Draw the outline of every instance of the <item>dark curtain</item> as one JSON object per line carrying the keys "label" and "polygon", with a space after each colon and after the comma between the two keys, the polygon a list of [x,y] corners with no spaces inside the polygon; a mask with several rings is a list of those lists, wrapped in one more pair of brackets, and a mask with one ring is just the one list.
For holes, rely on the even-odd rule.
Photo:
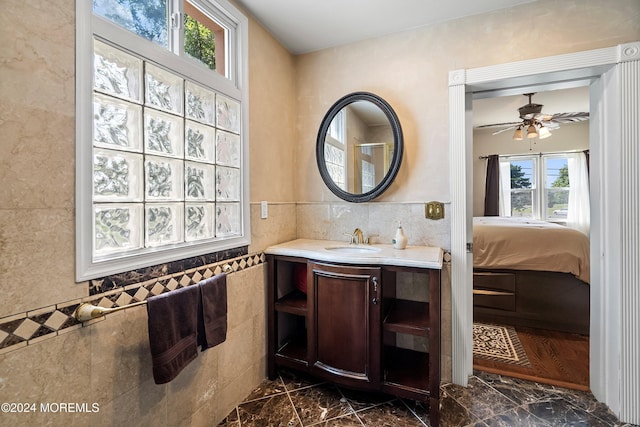
{"label": "dark curtain", "polygon": [[499,202],[500,188],[499,165],[499,156],[495,154],[488,156],[486,177],[485,192],[484,215],[487,216],[499,216]]}
{"label": "dark curtain", "polygon": [[587,169],[588,174],[590,174],[590,150],[585,150],[584,153],[586,157],[586,161]]}

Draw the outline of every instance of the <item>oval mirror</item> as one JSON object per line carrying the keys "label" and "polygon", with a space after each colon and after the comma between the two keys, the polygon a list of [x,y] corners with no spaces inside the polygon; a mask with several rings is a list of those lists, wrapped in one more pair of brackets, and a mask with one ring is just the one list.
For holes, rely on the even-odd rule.
{"label": "oval mirror", "polygon": [[340,99],[329,109],[322,122],[318,134],[316,148],[316,158],[321,177],[329,189],[340,198],[352,202],[365,202],[380,196],[393,181],[400,167],[403,153],[403,136],[399,121],[395,113],[388,103],[376,95],[365,92],[355,92]]}

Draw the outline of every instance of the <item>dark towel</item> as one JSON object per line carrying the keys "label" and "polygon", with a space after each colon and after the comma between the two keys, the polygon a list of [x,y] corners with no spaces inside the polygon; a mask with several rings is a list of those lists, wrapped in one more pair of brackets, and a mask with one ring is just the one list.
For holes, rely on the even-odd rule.
{"label": "dark towel", "polygon": [[227,326],[227,295],[226,274],[223,273],[201,281],[198,285],[201,292],[202,316],[201,333],[198,338],[198,342],[201,346],[201,351],[219,344],[226,340]]}
{"label": "dark towel", "polygon": [[197,336],[199,312],[200,290],[198,286],[188,286],[147,299],[148,327],[149,339],[152,358],[153,375],[156,384],[167,383],[177,376],[185,366],[197,357]]}

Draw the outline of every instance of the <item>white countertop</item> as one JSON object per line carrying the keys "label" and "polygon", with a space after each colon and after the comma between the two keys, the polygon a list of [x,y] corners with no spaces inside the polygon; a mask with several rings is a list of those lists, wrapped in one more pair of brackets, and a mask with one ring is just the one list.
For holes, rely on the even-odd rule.
{"label": "white countertop", "polygon": [[[390,244],[355,245],[342,241],[299,239],[269,247],[265,250],[265,254],[306,258],[316,260],[352,264],[387,265],[426,268],[433,269],[442,269],[443,257],[443,249],[438,247],[418,246],[408,246],[402,250],[396,249]],[[362,250],[362,253],[351,253],[355,251]]]}

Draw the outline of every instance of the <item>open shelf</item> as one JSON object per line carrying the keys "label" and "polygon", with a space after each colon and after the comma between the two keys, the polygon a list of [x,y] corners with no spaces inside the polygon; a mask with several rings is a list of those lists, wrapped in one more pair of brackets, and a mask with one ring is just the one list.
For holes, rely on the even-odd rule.
{"label": "open shelf", "polygon": [[424,394],[428,393],[430,384],[429,379],[429,354],[397,347],[385,346],[384,359],[384,382],[385,386],[397,386]]}
{"label": "open shelf", "polygon": [[276,356],[301,362],[306,363],[307,359],[307,345],[306,338],[302,336],[297,336],[289,339],[277,350]]}
{"label": "open shelf", "polygon": [[301,292],[296,290],[288,294],[281,298],[276,302],[274,307],[276,311],[288,313],[301,316],[305,316],[307,313],[307,295]]}
{"label": "open shelf", "polygon": [[397,299],[392,302],[392,305],[384,321],[383,326],[384,330],[387,331],[427,337],[430,329],[429,318],[429,303]]}

